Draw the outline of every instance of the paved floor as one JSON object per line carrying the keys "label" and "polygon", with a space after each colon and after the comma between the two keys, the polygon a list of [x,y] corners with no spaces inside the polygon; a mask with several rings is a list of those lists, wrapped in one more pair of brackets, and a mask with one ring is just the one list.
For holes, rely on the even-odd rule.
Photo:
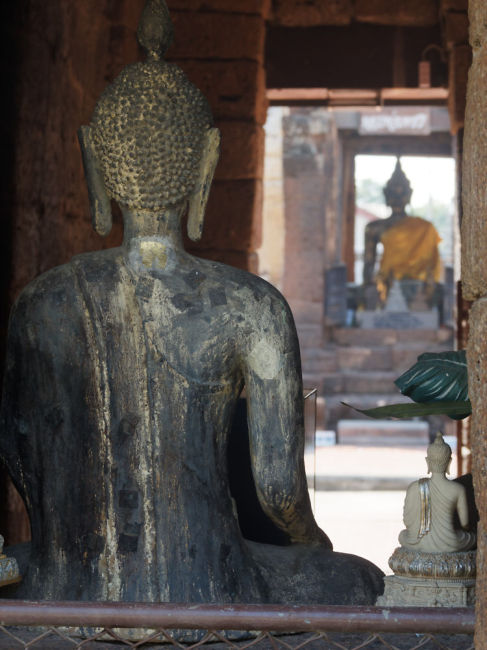
{"label": "paved floor", "polygon": [[[362,447],[343,445],[317,447],[316,457],[317,489],[315,493],[315,515],[319,524],[332,540],[335,550],[360,555],[372,561],[386,573],[392,573],[388,567],[388,559],[397,545],[397,537],[402,527],[402,512],[405,490],[410,482],[426,474],[425,447]],[[393,489],[379,489],[390,485]],[[455,468],[455,458],[451,464]]]}

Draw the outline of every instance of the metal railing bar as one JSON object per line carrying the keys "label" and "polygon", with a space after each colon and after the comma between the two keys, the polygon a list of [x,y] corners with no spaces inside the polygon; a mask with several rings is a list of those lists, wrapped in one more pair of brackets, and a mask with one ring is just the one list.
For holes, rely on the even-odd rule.
{"label": "metal railing bar", "polygon": [[474,610],[470,608],[416,608],[321,606],[303,606],[232,604],[189,604],[143,603],[28,601],[0,600],[0,624],[33,626],[134,627],[145,628],[254,630],[288,632],[309,631],[346,632],[366,632],[468,634],[473,633],[475,620]]}

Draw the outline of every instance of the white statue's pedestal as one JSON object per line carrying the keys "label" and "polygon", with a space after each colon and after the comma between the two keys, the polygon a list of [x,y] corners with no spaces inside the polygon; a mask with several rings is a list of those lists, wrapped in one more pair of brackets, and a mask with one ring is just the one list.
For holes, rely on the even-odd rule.
{"label": "white statue's pedestal", "polygon": [[469,607],[475,605],[476,551],[445,553],[423,553],[402,548],[397,548],[389,560],[389,565],[395,574],[384,578],[385,590],[383,595],[379,597],[376,604],[380,606],[447,607]]}
{"label": "white statue's pedestal", "polygon": [[469,607],[475,605],[475,580],[456,580],[410,577],[392,575],[384,577],[385,590],[383,595],[379,597],[376,604],[380,606],[417,607]]}

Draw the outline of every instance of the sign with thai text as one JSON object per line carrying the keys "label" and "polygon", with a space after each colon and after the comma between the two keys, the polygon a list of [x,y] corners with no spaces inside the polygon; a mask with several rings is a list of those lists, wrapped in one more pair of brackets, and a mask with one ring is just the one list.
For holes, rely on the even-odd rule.
{"label": "sign with thai text", "polygon": [[363,112],[360,115],[359,132],[362,135],[429,135],[431,132],[430,110],[426,108],[401,107],[397,108],[390,108],[386,107],[377,111]]}

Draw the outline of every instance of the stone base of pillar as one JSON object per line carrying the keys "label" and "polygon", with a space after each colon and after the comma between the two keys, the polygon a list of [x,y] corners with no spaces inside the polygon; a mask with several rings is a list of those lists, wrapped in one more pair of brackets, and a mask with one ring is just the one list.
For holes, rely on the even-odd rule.
{"label": "stone base of pillar", "polygon": [[469,607],[475,604],[475,579],[456,580],[408,577],[392,575],[385,577],[385,590],[383,595],[379,597],[376,604],[380,606],[421,607]]}
{"label": "stone base of pillar", "polygon": [[433,309],[428,311],[373,311],[365,310],[357,312],[357,319],[359,327],[366,329],[374,329],[389,328],[402,330],[407,329],[415,330],[422,329],[438,329],[439,325],[439,317],[437,309]]}

